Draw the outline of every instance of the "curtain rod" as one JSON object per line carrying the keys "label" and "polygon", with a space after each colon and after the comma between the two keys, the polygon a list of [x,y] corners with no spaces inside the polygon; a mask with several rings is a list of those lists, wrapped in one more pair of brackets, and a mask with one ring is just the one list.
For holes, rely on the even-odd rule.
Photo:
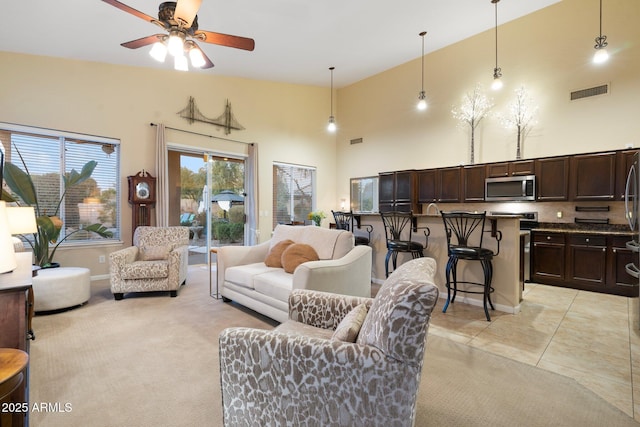
{"label": "curtain rod", "polygon": [[[168,129],[177,131],[196,135],[201,136],[217,139],[238,143],[249,145],[254,145],[254,143],[247,142],[226,138],[210,135],[200,133],[192,131],[166,126],[165,125],[165,129]],[[150,126],[158,126],[158,124],[154,123],[150,123]]]}

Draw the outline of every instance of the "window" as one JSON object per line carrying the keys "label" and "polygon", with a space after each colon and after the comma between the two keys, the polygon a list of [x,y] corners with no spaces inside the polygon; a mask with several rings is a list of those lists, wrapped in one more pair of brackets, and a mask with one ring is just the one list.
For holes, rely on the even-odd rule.
{"label": "window", "polygon": [[[0,141],[5,150],[6,162],[11,163],[30,175],[34,184],[41,215],[58,216],[62,222],[60,239],[88,225],[99,223],[108,228],[113,234],[113,239],[120,239],[119,178],[119,141],[114,139],[55,131],[0,123]],[[64,180],[75,170],[78,174],[89,160],[97,161],[97,165],[89,178],[71,187],[65,192]],[[92,233],[77,232],[70,236],[63,244],[92,241],[103,238]],[[4,190],[10,191],[5,181]],[[18,199],[23,206],[25,201]],[[59,203],[63,196],[65,201]]]}
{"label": "window", "polygon": [[378,212],[378,182],[379,178],[376,175],[375,177],[353,178],[350,181],[350,191],[351,209],[355,212]]}
{"label": "window", "polygon": [[313,211],[315,198],[315,168],[302,166],[279,163],[275,163],[273,167],[273,226],[279,223],[287,224],[296,223],[304,223],[308,218],[308,214]]}

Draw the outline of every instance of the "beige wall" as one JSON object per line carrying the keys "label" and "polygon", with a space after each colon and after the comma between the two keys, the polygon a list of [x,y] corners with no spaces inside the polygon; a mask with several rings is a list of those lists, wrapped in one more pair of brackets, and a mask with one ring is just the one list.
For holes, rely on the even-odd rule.
{"label": "beige wall", "polygon": [[[211,125],[198,123],[190,124],[175,114],[187,104],[189,96],[194,96],[201,111],[207,116],[215,117],[223,112],[226,98],[231,102],[234,115],[247,130],[233,132],[228,137],[247,142],[257,142],[259,149],[259,210],[268,212],[268,216],[259,218],[262,239],[270,235],[272,204],[272,162],[279,161],[317,167],[318,208],[329,211],[335,199],[335,150],[334,137],[326,132],[325,127],[330,108],[329,90],[324,88],[224,77],[212,72],[186,73],[102,64],[0,52],[0,122],[5,122],[117,138],[121,141],[122,239],[127,246],[131,241],[131,210],[127,200],[127,178],[144,168],[156,176],[154,162],[154,143],[156,127],[150,127],[151,122],[216,136],[227,137],[221,129]],[[89,250],[85,248],[59,249],[55,259],[63,264],[90,267],[93,276],[108,274],[108,264],[98,264],[98,257],[121,247],[109,246]],[[168,131],[167,140],[171,143],[199,147],[230,154],[246,154],[246,145]]]}
{"label": "beige wall", "polygon": [[[337,120],[340,126],[337,141],[337,206],[341,198],[349,199],[349,178],[374,175],[382,171],[448,166],[469,163],[469,128],[459,129],[450,109],[459,104],[462,96],[480,82],[494,102],[493,113],[504,112],[514,96],[513,91],[524,84],[539,106],[538,123],[523,144],[523,158],[529,158],[623,148],[628,144],[640,147],[640,28],[640,1],[610,0],[603,5],[603,31],[608,37],[611,59],[606,65],[592,66],[594,38],[598,35],[598,4],[582,0],[564,0],[537,12],[499,27],[499,65],[502,69],[505,86],[499,93],[490,90],[495,59],[494,31],[491,30],[425,56],[425,89],[430,106],[426,112],[418,112],[415,107],[420,86],[421,58],[341,89],[338,93],[339,114]],[[515,159],[516,133],[504,130],[495,118],[487,117],[476,130],[475,163]],[[611,83],[611,94],[569,102],[569,92],[604,83]],[[364,143],[351,146],[349,140],[363,137]],[[419,55],[417,28],[415,43]],[[425,44],[430,42],[427,34]]]}

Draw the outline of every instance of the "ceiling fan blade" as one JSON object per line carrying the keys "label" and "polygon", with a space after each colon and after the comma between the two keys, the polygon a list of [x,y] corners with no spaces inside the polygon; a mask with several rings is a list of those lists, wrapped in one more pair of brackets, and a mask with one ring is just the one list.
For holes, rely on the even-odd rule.
{"label": "ceiling fan blade", "polygon": [[166,35],[158,34],[153,35],[123,43],[122,42],[121,46],[132,49],[136,49],[142,47],[152,44],[158,41],[162,41],[165,36]]}
{"label": "ceiling fan blade", "polygon": [[254,50],[255,44],[254,39],[231,35],[230,35],[208,31],[199,30],[194,33],[194,37],[204,42],[214,44],[230,47],[252,51]]}
{"label": "ceiling fan blade", "polygon": [[149,22],[157,21],[157,19],[143,13],[135,9],[116,0],[101,0],[106,3],[111,5],[119,9]]}
{"label": "ceiling fan blade", "polygon": [[203,0],[178,0],[175,8],[174,15],[174,20],[183,22],[185,28],[190,28]]}

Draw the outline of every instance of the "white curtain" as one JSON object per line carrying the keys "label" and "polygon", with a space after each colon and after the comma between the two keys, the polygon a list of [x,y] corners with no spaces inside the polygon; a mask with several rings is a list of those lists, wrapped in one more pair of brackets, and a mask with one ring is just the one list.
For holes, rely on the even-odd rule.
{"label": "white curtain", "polygon": [[169,198],[168,175],[168,153],[165,136],[165,128],[164,124],[158,124],[156,138],[156,160],[157,188],[155,212],[156,212],[156,226],[169,226],[169,215],[168,202]]}
{"label": "white curtain", "polygon": [[251,143],[248,147],[248,156],[246,164],[245,185],[245,190],[246,194],[245,201],[245,207],[248,220],[245,227],[245,240],[247,245],[254,245],[258,243],[258,182],[258,147],[256,143]]}

